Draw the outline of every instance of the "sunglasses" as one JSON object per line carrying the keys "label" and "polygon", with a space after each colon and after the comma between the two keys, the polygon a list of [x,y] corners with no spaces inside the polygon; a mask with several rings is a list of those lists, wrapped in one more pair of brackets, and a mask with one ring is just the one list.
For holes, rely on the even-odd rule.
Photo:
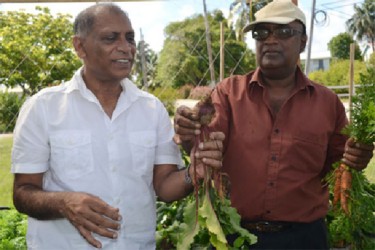
{"label": "sunglasses", "polygon": [[287,27],[283,27],[285,28],[280,28],[272,30],[273,31],[263,28],[259,28],[252,31],[252,36],[254,39],[259,41],[266,40],[270,35],[271,33],[275,38],[282,39],[287,39],[297,34],[302,34],[302,31]]}

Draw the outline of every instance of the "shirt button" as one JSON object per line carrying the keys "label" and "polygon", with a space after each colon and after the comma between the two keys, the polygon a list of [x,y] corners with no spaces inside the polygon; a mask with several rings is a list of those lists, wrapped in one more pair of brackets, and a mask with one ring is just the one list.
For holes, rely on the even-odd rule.
{"label": "shirt button", "polygon": [[113,173],[114,172],[116,171],[116,167],[115,166],[111,166],[110,169]]}
{"label": "shirt button", "polygon": [[269,214],[272,212],[269,210],[267,210],[266,213]]}
{"label": "shirt button", "polygon": [[275,129],[274,132],[277,134],[280,132],[279,129]]}
{"label": "shirt button", "polygon": [[274,183],[273,182],[269,182],[269,186],[274,186]]}
{"label": "shirt button", "polygon": [[272,161],[276,161],[277,157],[274,155],[272,155],[271,159]]}

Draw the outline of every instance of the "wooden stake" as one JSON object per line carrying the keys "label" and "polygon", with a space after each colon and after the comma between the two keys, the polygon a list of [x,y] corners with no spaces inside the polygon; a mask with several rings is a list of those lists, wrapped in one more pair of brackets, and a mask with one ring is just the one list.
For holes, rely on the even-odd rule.
{"label": "wooden stake", "polygon": [[351,122],[351,118],[352,102],[352,97],[354,93],[354,61],[355,49],[355,45],[356,44],[352,43],[350,45],[350,64],[349,75],[350,73],[349,80],[349,122]]}
{"label": "wooden stake", "polygon": [[220,80],[221,82],[224,78],[224,27],[223,22],[220,22]]}

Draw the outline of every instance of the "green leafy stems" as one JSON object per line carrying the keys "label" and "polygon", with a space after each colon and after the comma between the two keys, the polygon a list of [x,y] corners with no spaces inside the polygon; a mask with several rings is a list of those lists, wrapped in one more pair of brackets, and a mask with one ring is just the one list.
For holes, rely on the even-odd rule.
{"label": "green leafy stems", "polygon": [[[332,207],[328,214],[327,219],[331,240],[331,244],[336,247],[343,247],[350,245],[350,249],[375,249],[375,242],[374,238],[375,232],[375,185],[370,183],[362,171],[353,170],[338,161],[333,166],[334,170],[331,175],[327,175],[327,180],[330,186],[331,193]],[[352,103],[350,111],[350,124],[344,128],[343,133],[353,138],[358,142],[366,144],[372,144],[375,140],[375,68],[369,68],[366,74],[361,74],[361,84],[356,94],[352,99]]]}
{"label": "green leafy stems", "polygon": [[[256,237],[240,226],[240,216],[235,208],[231,207],[230,201],[227,197],[228,187],[229,183],[227,175],[219,170],[213,169],[205,165],[205,176],[201,182],[198,181],[196,169],[198,164],[204,164],[197,159],[194,159],[192,167],[194,171],[194,193],[195,199],[186,205],[184,212],[184,221],[180,227],[181,232],[177,243],[177,249],[207,248],[212,247],[216,249],[244,249],[243,246],[246,240],[249,244],[256,242]],[[192,158],[195,154],[195,150],[201,142],[207,141],[209,136],[210,130],[208,126],[216,113],[210,95],[201,100],[196,106],[198,115],[201,125],[201,134],[196,136],[195,142],[195,146],[192,153]],[[239,235],[231,247],[227,241],[226,235],[234,234]]]}

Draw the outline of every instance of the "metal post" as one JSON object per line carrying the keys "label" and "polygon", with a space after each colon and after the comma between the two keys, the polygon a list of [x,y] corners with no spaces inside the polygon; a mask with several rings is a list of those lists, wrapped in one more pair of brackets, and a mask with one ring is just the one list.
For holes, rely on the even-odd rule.
{"label": "metal post", "polygon": [[313,39],[313,30],[314,26],[315,8],[316,0],[313,0],[313,3],[311,15],[310,32],[308,39],[308,49],[306,61],[305,68],[305,75],[308,75],[310,70],[310,66],[311,50]]}

